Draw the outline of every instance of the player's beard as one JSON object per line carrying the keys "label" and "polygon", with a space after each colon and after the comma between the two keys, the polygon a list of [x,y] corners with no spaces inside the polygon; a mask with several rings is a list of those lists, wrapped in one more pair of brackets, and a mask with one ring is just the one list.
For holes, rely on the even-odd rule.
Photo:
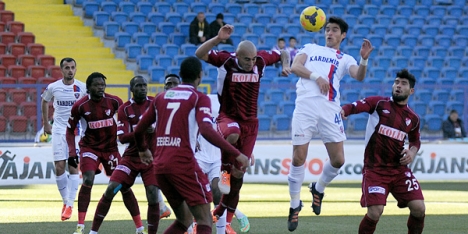
{"label": "player's beard", "polygon": [[394,94],[396,93],[392,93],[392,97],[394,102],[400,102],[406,100],[408,97],[408,95],[401,95],[399,96]]}

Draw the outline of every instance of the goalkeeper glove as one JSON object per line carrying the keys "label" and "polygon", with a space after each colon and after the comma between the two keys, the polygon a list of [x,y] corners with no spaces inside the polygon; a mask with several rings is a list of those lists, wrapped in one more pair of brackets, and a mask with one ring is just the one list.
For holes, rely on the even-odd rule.
{"label": "goalkeeper glove", "polygon": [[68,165],[73,167],[76,168],[78,167],[79,161],[79,157],[77,156],[71,157],[71,155],[68,159]]}

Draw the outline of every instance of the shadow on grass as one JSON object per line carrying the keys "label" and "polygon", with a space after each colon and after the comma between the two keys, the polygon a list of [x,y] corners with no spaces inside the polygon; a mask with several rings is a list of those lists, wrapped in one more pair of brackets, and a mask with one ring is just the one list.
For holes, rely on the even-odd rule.
{"label": "shadow on grass", "polygon": [[[299,216],[299,225],[294,233],[298,233],[302,234],[307,233],[334,234],[339,233],[357,233],[358,227],[363,216]],[[76,223],[72,221],[64,222],[24,223],[0,223],[2,233],[16,234],[17,233],[41,233],[56,234],[73,233]],[[424,233],[437,233],[466,234],[466,220],[468,220],[468,215],[427,215],[425,221],[425,226]],[[251,228],[250,233],[255,234],[280,234],[289,233],[287,226],[286,217],[269,217],[267,218],[250,218]],[[407,220],[407,216],[394,216],[390,215],[386,216],[384,212],[377,226],[375,234],[394,233],[406,233],[407,229],[406,224]],[[99,233],[134,233],[135,229],[132,220],[113,220],[103,222]],[[165,219],[160,222],[158,233],[162,233],[175,219]],[[91,222],[86,222],[85,233],[88,233],[91,226]],[[238,231],[238,225],[234,218],[233,225],[234,229]]]}

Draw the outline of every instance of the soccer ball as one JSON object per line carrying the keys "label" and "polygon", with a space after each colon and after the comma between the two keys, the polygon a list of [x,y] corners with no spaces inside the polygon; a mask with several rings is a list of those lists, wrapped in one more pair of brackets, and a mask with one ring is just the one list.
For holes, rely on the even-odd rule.
{"label": "soccer ball", "polygon": [[39,138],[40,142],[49,142],[51,139],[51,135],[47,134],[48,133],[44,133],[42,134],[41,134]]}
{"label": "soccer ball", "polygon": [[322,9],[318,7],[314,6],[309,6],[303,10],[300,16],[300,22],[302,27],[307,31],[313,32],[317,32],[325,25],[326,21],[326,15]]}

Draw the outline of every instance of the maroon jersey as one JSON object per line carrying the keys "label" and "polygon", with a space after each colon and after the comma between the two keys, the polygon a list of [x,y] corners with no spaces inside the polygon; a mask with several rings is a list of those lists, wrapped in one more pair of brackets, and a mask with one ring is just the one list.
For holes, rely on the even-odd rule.
{"label": "maroon jersey", "polygon": [[[145,112],[151,103],[154,97],[147,97],[145,101],[139,104],[132,99],[128,101],[119,107],[118,114],[118,125],[117,134],[121,143],[125,144],[128,143],[128,145],[125,150],[122,156],[139,157],[138,150],[135,143],[134,138],[134,130],[144,112]],[[154,140],[156,139],[152,136],[155,134],[146,132],[146,139],[153,143],[149,144],[151,152],[154,152],[155,145]]]}
{"label": "maroon jersey", "polygon": [[207,62],[217,67],[218,67],[218,86],[217,90],[220,102],[220,112],[235,120],[247,120],[256,119],[257,115],[257,106],[260,84],[260,79],[263,75],[265,67],[269,65],[272,65],[281,60],[279,51],[258,51],[257,55],[257,59],[252,71],[248,72],[245,71],[238,65],[235,53],[230,53],[226,51],[222,51],[210,50]]}
{"label": "maroon jersey", "polygon": [[388,169],[406,167],[400,164],[401,153],[404,148],[405,140],[408,139],[410,149],[413,145],[419,149],[420,145],[420,135],[419,131],[420,121],[418,115],[406,105],[399,105],[388,97],[373,96],[342,106],[346,116],[357,113],[366,112],[370,114],[367,126],[365,139],[366,145],[364,156],[364,167],[371,169],[383,169],[382,172]]}
{"label": "maroon jersey", "polygon": [[154,158],[153,162],[156,173],[161,174],[173,173],[182,174],[192,173],[194,167],[198,167],[194,154],[197,138],[198,126],[200,126],[200,130],[206,130],[219,139],[218,146],[221,144],[225,148],[232,154],[237,154],[241,153],[222,139],[215,131],[212,127],[211,106],[209,97],[198,91],[192,86],[182,84],[165,92],[158,94],[152,102],[148,109],[143,115],[135,130],[134,134],[137,145],[140,152],[145,151],[147,147],[147,143],[143,134],[147,127],[156,122],[156,150],[153,154]]}
{"label": "maroon jersey", "polygon": [[84,97],[76,102],[73,106],[71,111],[71,115],[68,122],[67,133],[67,140],[70,155],[76,154],[75,140],[74,131],[79,121],[83,119],[86,123],[82,125],[86,129],[84,135],[79,142],[79,146],[94,149],[92,150],[107,152],[118,151],[117,144],[117,125],[114,117],[120,105],[122,105],[122,101],[119,97],[105,93],[103,98],[99,101],[93,101],[89,95]]}

